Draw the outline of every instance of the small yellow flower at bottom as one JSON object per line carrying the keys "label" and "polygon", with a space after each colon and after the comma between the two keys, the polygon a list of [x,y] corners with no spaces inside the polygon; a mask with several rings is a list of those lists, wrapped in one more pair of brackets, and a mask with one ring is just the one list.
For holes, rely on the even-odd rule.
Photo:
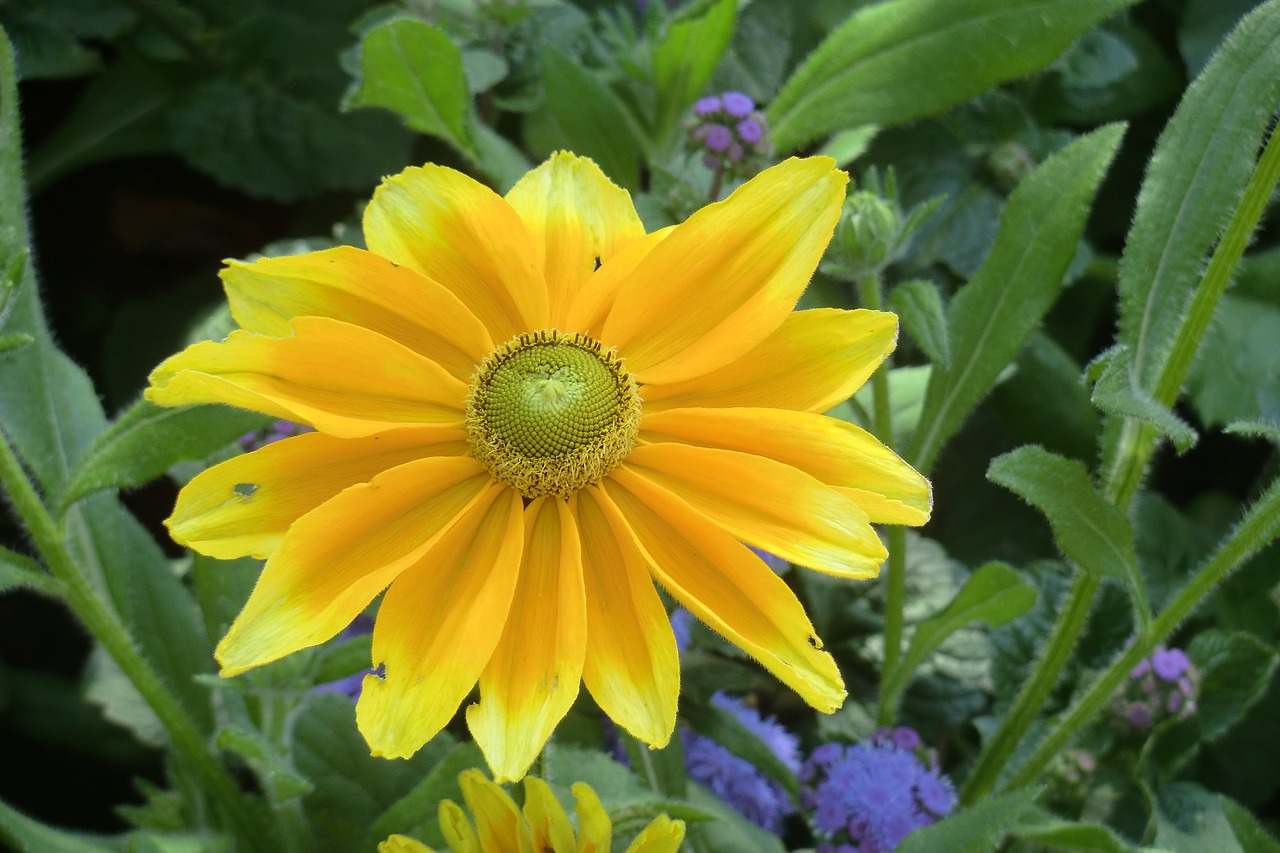
{"label": "small yellow flower at bottom", "polygon": [[[439,810],[440,826],[452,853],[611,853],[612,824],[595,791],[587,783],[578,782],[571,786],[576,799],[577,833],[563,807],[543,780],[531,777],[525,779],[525,802],[523,812],[505,790],[474,768],[459,774],[464,799],[474,817],[474,826],[460,806],[449,800],[442,801]],[[626,853],[676,853],[686,833],[684,823],[661,813],[651,821],[628,846]],[[414,839],[401,835],[392,835],[378,846],[379,853],[436,853],[432,849]]]}

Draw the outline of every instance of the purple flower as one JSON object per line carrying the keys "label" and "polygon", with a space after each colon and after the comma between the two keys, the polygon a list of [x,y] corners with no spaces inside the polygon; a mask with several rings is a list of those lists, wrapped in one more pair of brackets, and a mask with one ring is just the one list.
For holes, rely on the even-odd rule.
{"label": "purple flower", "polygon": [[706,146],[710,151],[719,153],[727,150],[733,141],[732,133],[728,128],[722,125],[707,125],[704,141]]}
{"label": "purple flower", "polygon": [[238,443],[243,451],[250,452],[260,449],[269,444],[314,430],[310,427],[285,420],[276,420],[269,427],[247,433],[238,439]]}
{"label": "purple flower", "polygon": [[687,650],[692,640],[694,618],[691,612],[682,607],[677,607],[670,615],[670,621],[678,650],[682,652]]}
{"label": "purple flower", "polygon": [[710,96],[699,99],[694,106],[694,111],[697,115],[704,116],[708,116],[718,112],[722,109],[722,101],[720,96]]}
{"label": "purple flower", "polygon": [[752,118],[747,118],[737,123],[736,128],[738,137],[743,143],[754,144],[760,141],[763,136],[763,129],[758,121]]}
{"label": "purple flower", "polygon": [[[316,685],[311,690],[319,694],[343,694],[354,700],[359,698],[362,688],[365,676],[369,674],[382,676],[382,667],[366,669],[336,680]],[[338,636],[334,642],[339,643],[370,633],[373,629],[373,620],[360,613]]]}
{"label": "purple flower", "polygon": [[1120,729],[1133,734],[1144,733],[1160,722],[1172,718],[1186,718],[1195,712],[1199,681],[1199,673],[1182,649],[1158,647],[1131,670],[1128,680],[1118,691],[1113,703],[1113,718]]}
{"label": "purple flower", "polygon": [[723,92],[722,98],[724,110],[731,116],[738,118],[744,118],[754,111],[755,105],[752,99],[743,93],[734,91]]}
{"label": "purple flower", "polygon": [[1167,682],[1176,682],[1190,666],[1190,662],[1185,653],[1180,649],[1157,649],[1150,658],[1152,667],[1158,677]]}

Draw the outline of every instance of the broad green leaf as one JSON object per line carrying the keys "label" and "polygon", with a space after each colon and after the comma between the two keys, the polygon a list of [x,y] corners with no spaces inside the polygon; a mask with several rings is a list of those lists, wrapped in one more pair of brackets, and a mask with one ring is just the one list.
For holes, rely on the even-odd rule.
{"label": "broad green leaf", "polygon": [[471,101],[460,50],[443,30],[417,19],[400,18],[376,27],[366,35],[362,45],[361,76],[358,86],[347,100],[346,106],[383,107],[399,114],[406,124],[416,131],[441,138],[468,156],[474,156],[475,149],[465,129]]}
{"label": "broad green leaf", "polygon": [[1225,294],[1218,306],[1214,320],[1202,341],[1201,348],[1187,376],[1187,394],[1206,426],[1213,426],[1233,421],[1266,419],[1267,415],[1280,416],[1280,411],[1266,412],[1263,408],[1272,404],[1266,397],[1280,387],[1280,359],[1276,355],[1275,343],[1280,339],[1280,308],[1274,303]]}
{"label": "broad green leaf", "polygon": [[939,112],[979,94],[998,83],[1022,77],[1047,65],[1083,33],[1108,16],[1133,4],[1133,0],[893,0],[860,8],[828,36],[787,81],[768,110],[772,139],[779,152],[789,152],[838,129],[867,124],[900,124]]}
{"label": "broad green leaf", "polygon": [[1219,802],[1237,840],[1246,853],[1280,853],[1280,842],[1261,825],[1256,817],[1242,805],[1225,796],[1219,796]]}
{"label": "broad green leaf", "polygon": [[933,369],[911,457],[917,469],[928,473],[942,447],[982,399],[1057,298],[1065,272],[1075,254],[1093,196],[1119,144],[1124,127],[1111,124],[1073,142],[1041,164],[1017,186],[1004,209],[993,246],[982,266],[950,302],[947,314],[951,356],[950,365]]}
{"label": "broad green leaf", "polygon": [[163,748],[167,743],[167,734],[163,724],[129,678],[100,645],[94,647],[86,663],[83,674],[83,698],[98,708],[103,718],[128,731],[141,743],[156,748]]}
{"label": "broad green leaf", "polygon": [[691,6],[676,17],[653,50],[653,73],[658,109],[655,128],[655,141],[660,143],[671,131],[682,113],[703,91],[730,42],[737,13],[737,0],[714,0]]}
{"label": "broad green leaf", "polygon": [[1024,788],[988,798],[962,809],[931,825],[919,828],[907,835],[895,849],[895,853],[937,853],[942,850],[951,853],[989,853],[997,848],[1000,842],[1036,799],[1040,791],[1034,788]]}
{"label": "broad green leaf", "polygon": [[140,399],[121,415],[88,449],[72,473],[62,501],[64,507],[95,492],[111,488],[127,489],[141,485],[160,476],[176,462],[202,459],[230,444],[246,433],[267,425],[272,419],[260,414],[215,405],[172,408],[164,408]]}
{"label": "broad green leaf", "polygon": [[1199,633],[1187,647],[1187,654],[1200,671],[1201,679],[1196,716],[1204,741],[1212,741],[1220,737],[1243,718],[1252,706],[1265,694],[1277,665],[1277,652],[1249,634],[1211,629]]}
{"label": "broad green leaf", "polygon": [[694,851],[732,851],[736,853],[783,853],[786,849],[778,837],[746,819],[740,812],[728,805],[700,784],[691,782],[688,801],[691,805],[705,814],[710,814],[713,818],[688,827],[684,848]]}
{"label": "broad green leaf", "polygon": [[117,853],[119,847],[109,839],[57,829],[27,817],[0,800],[0,841],[8,844],[15,853]]}
{"label": "broad green leaf", "polygon": [[962,628],[974,622],[981,622],[996,628],[1006,624],[1024,613],[1034,605],[1037,597],[1036,589],[1021,577],[1017,571],[1003,563],[991,562],[980,567],[969,577],[951,602],[942,611],[919,623],[913,634],[907,651],[897,667],[886,675],[888,683],[883,692],[890,702],[896,701],[908,684],[917,667],[949,637]]}
{"label": "broad green leaf", "polygon": [[707,737],[749,762],[788,791],[794,799],[798,794],[799,784],[795,774],[759,737],[736,718],[734,714],[717,706],[712,702],[687,702],[681,709],[681,720],[697,732]]}
{"label": "broad green leaf", "polygon": [[1171,439],[1180,453],[1195,445],[1199,437],[1194,429],[1165,406],[1161,405],[1150,393],[1139,386],[1134,375],[1127,347],[1119,345],[1099,357],[1090,368],[1091,373],[1101,371],[1094,385],[1091,400],[1104,413],[1140,420],[1151,425]]}
{"label": "broad green leaf", "polygon": [[505,137],[486,125],[473,119],[470,124],[470,134],[475,143],[477,167],[492,179],[497,190],[501,193],[505,193],[533,167],[524,153]]}
{"label": "broad green leaf", "polygon": [[1154,846],[1172,853],[1255,853],[1254,849],[1246,850],[1238,840],[1233,826],[1222,805],[1222,798],[1192,782],[1175,782],[1162,787],[1156,792],[1154,821],[1155,831]]}
{"label": "broad green leaf", "polygon": [[686,796],[688,782],[685,769],[683,745],[678,728],[666,746],[660,749],[652,749],[644,743],[623,731],[618,731],[633,770],[643,783],[658,796],[681,799]]}
{"label": "broad green leaf", "polygon": [[1208,255],[1253,173],[1257,152],[1280,97],[1280,8],[1280,0],[1268,0],[1241,21],[1203,72],[1190,86],[1158,141],[1141,191],[1119,270],[1120,308],[1118,342],[1128,346],[1137,385],[1151,392],[1163,369]]}
{"label": "broad green leaf", "polygon": [[1036,806],[1023,813],[1025,822],[1012,829],[1011,833],[1014,837],[1055,850],[1074,851],[1081,853],[1136,853],[1138,849],[1107,826],[1099,824],[1068,821]]}
{"label": "broad green leaf", "polygon": [[217,748],[237,754],[251,767],[261,786],[272,802],[277,803],[310,793],[315,786],[293,768],[287,757],[281,753],[280,746],[256,730],[230,725],[219,730],[216,740]]}
{"label": "broad green leaf", "polygon": [[837,132],[824,143],[818,154],[832,157],[840,168],[845,168],[864,153],[870,146],[880,128],[875,125],[866,125]]}
{"label": "broad green leaf", "polygon": [[571,150],[578,154],[593,158],[607,176],[632,193],[639,189],[639,152],[625,113],[613,95],[600,81],[598,77],[558,50],[547,46],[540,54],[546,105],[550,120],[560,134],[556,147]]}
{"label": "broad green leaf", "polygon": [[903,325],[934,364],[945,368],[950,360],[950,349],[947,332],[945,313],[937,287],[932,281],[916,279],[896,285],[889,295],[889,307],[898,314]]}
{"label": "broad green leaf", "polygon": [[191,577],[210,643],[216,643],[225,635],[233,620],[243,607],[261,572],[263,562],[247,557],[226,561],[194,553],[192,561]]}
{"label": "broad green leaf", "polygon": [[1128,517],[1098,494],[1083,464],[1048,452],[1037,446],[1023,446],[992,461],[987,473],[988,479],[1014,492],[1043,513],[1048,520],[1059,548],[1085,571],[1118,579],[1128,584],[1138,601],[1145,598],[1143,582],[1138,570],[1131,526]]}
{"label": "broad green leaf", "polygon": [[1090,401],[1089,390],[1080,382],[1082,367],[1053,337],[1041,328],[1032,332],[1014,364],[1012,375],[1001,380],[993,390],[989,405],[1016,444],[1038,443],[1050,450],[1069,457],[1089,458],[1095,455],[1101,422],[1098,412]]}
{"label": "broad green leaf", "polygon": [[441,849],[445,846],[445,840],[439,828],[438,807],[441,800],[450,799],[458,803],[462,802],[458,776],[463,770],[484,766],[483,756],[475,742],[458,743],[448,747],[453,740],[445,734],[436,739],[449,750],[413,788],[379,815],[367,834],[364,849],[373,849],[380,842],[395,833],[404,834]]}

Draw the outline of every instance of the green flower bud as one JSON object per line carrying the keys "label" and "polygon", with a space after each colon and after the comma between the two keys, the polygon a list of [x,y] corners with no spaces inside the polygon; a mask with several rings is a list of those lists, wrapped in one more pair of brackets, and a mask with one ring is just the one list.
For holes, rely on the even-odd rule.
{"label": "green flower bud", "polygon": [[873,192],[860,190],[850,194],[847,198],[824,265],[826,272],[839,277],[857,278],[876,272],[893,260],[899,246],[902,228],[901,214],[895,204]]}

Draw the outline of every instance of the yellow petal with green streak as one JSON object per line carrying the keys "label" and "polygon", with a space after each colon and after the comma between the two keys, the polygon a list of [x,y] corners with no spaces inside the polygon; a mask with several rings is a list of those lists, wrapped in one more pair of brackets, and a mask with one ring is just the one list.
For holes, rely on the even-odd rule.
{"label": "yellow petal with green streak", "polygon": [[450,721],[475,685],[501,635],[517,581],[524,535],[521,498],[515,491],[496,486],[484,494],[490,505],[476,504],[436,544],[392,583],[379,607],[373,635],[373,663],[385,665],[384,676],[366,675],[357,707],[357,723],[374,755],[390,758],[409,758]]}
{"label": "yellow petal with green streak", "polygon": [[467,709],[467,723],[497,781],[517,780],[525,774],[576,697],[580,687],[587,635],[586,606],[578,531],[570,501],[540,497],[526,508],[526,537],[520,579],[502,637],[480,679],[480,702]]}
{"label": "yellow petal with green streak", "polygon": [[361,437],[399,427],[429,424],[462,424],[467,385],[428,359],[373,331],[326,318],[300,317],[292,320],[293,337],[276,338],[235,331],[223,343],[199,342],[165,361],[152,373],[145,397],[156,405],[171,406],[199,403],[224,403],[313,426],[321,432],[343,438]]}
{"label": "yellow petal with green streak", "polygon": [[810,413],[767,408],[687,408],[647,414],[642,423],[641,440],[652,442],[673,442],[740,451],[770,458],[805,472],[849,497],[876,523],[920,525],[928,521],[931,510],[931,484],[890,449],[865,430],[838,419]]}
{"label": "yellow petal with green streak", "polygon": [[451,800],[446,799],[441,801],[437,811],[440,829],[452,853],[487,853],[482,847],[477,832],[461,806]]}
{"label": "yellow petal with green streak", "polygon": [[643,258],[622,286],[602,331],[602,341],[617,348],[641,383],[685,381],[713,370],[743,355],[776,330],[791,311],[814,271],[838,220],[848,176],[835,169],[831,158],[790,159],[757,175],[722,202],[701,208]]}
{"label": "yellow petal with green streak", "polygon": [[612,258],[619,245],[644,235],[644,229],[628,193],[611,182],[593,161],[565,152],[559,152],[520,179],[505,196],[532,234],[535,247],[535,261],[543,271],[547,285],[551,326],[563,330],[567,311],[575,296],[596,267]]}
{"label": "yellow petal with green streak", "polygon": [[579,828],[577,853],[610,853],[612,833],[612,825],[608,814],[595,791],[587,783],[577,782],[572,785],[571,789],[575,796]]}
{"label": "yellow petal with green streak", "polygon": [[685,381],[646,385],[643,392],[646,412],[682,407],[766,407],[819,412],[824,411],[854,394],[894,348],[897,334],[897,317],[891,313],[862,310],[815,309],[791,313],[777,330],[740,358],[714,371]]}
{"label": "yellow petal with green streak", "polygon": [[532,833],[535,850],[559,853],[576,853],[575,835],[567,814],[546,782],[534,777],[526,777],[524,781],[525,798],[523,811]]}
{"label": "yellow petal with green streak", "polygon": [[495,346],[483,324],[445,287],[410,268],[361,249],[343,246],[309,254],[261,259],[252,263],[230,262],[221,275],[233,315],[243,330],[265,335],[289,336],[291,319],[302,316],[327,317],[369,329],[395,341],[437,363],[462,381],[468,381],[481,359]]}
{"label": "yellow petal with green streak", "polygon": [[362,226],[370,251],[410,267],[448,288],[484,324],[495,342],[503,342],[520,333],[549,327],[547,292],[532,234],[508,202],[488,188],[462,173],[437,165],[410,168],[383,181],[366,210]]}
{"label": "yellow petal with green streak", "polygon": [[480,849],[486,853],[535,853],[529,828],[516,804],[503,788],[486,778],[479,770],[472,769],[461,772],[459,781],[465,800],[475,819]]}
{"label": "yellow petal with green streak", "polygon": [[821,642],[793,591],[745,546],[685,502],[628,470],[625,463],[603,481],[604,491],[650,561],[650,569],[667,590],[695,616],[749,654],[818,710],[828,714],[838,709],[846,695],[841,677],[832,657],[821,650]]}
{"label": "yellow petal with green streak", "polygon": [[327,640],[339,632],[406,568],[414,564],[470,507],[496,486],[481,464],[470,457],[439,457],[416,460],[381,473],[368,483],[353,485],[298,520],[287,532],[279,549],[268,560],[250,598],[216,651],[224,675],[231,675]]}

